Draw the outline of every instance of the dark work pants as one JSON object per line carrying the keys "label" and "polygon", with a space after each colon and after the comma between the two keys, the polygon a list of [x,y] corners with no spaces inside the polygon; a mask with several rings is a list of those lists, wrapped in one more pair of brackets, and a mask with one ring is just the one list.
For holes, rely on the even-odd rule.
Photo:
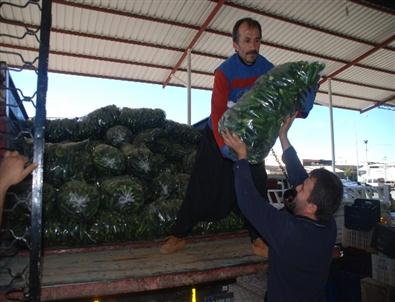
{"label": "dark work pants", "polygon": [[[241,214],[237,204],[234,182],[233,161],[223,158],[217,145],[211,129],[207,126],[199,144],[195,163],[187,189],[186,196],[178,212],[176,223],[173,227],[172,234],[180,238],[185,237],[190,233],[195,225],[201,221],[217,221],[227,216],[232,210]],[[264,163],[257,165],[251,165],[251,169],[254,182],[257,189],[264,198],[267,199],[267,187],[266,189],[267,176]],[[254,227],[245,219],[247,228],[252,240],[260,237]]]}

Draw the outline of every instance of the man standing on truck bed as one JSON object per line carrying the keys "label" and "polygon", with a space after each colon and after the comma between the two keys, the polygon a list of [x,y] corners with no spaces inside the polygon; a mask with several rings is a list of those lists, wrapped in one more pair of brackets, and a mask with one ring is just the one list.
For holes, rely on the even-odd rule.
{"label": "man standing on truck bed", "polygon": [[[214,84],[211,103],[211,113],[197,152],[195,165],[191,175],[185,198],[178,212],[177,219],[171,235],[160,249],[161,253],[166,254],[174,253],[185,246],[185,238],[199,221],[213,221],[221,219],[228,215],[233,209],[237,209],[237,205],[234,185],[232,165],[234,160],[228,147],[224,143],[223,139],[218,131],[218,123],[224,112],[236,103],[242,94],[251,88],[257,78],[271,69],[274,65],[259,54],[262,33],[260,23],[250,18],[243,18],[236,22],[233,29],[232,36],[235,53],[216,69],[214,75]],[[251,166],[253,177],[261,195],[266,197],[267,193],[266,185],[267,177],[264,163],[257,165]],[[252,226],[247,221],[247,226],[251,237],[253,253],[262,256],[267,256],[267,247]]]}

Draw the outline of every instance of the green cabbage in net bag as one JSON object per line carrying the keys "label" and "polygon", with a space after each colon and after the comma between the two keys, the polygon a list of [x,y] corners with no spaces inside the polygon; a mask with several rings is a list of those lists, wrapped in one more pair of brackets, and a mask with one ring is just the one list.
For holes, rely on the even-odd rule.
{"label": "green cabbage in net bag", "polygon": [[66,222],[68,223],[58,221],[54,222],[53,221],[44,223],[43,240],[44,246],[49,247],[71,247],[84,246],[91,245],[95,243],[90,236],[88,232],[88,227],[86,223],[82,221],[75,221],[71,220]]}
{"label": "green cabbage in net bag", "polygon": [[45,136],[46,142],[56,143],[68,140],[73,141],[78,140],[79,132],[79,124],[77,118],[71,119],[64,118],[64,119],[46,120]]}
{"label": "green cabbage in net bag", "polygon": [[80,142],[69,142],[53,144],[49,143],[45,145],[44,177],[44,180],[58,187],[66,181],[75,180],[85,180],[89,182],[93,181],[95,177],[95,173],[89,150],[89,140],[85,140]]}
{"label": "green cabbage in net bag", "polygon": [[144,195],[143,188],[139,180],[135,178],[127,176],[120,176],[106,179],[99,181],[100,185],[100,192],[102,192],[103,199],[106,209],[113,210],[126,213],[134,213],[143,205],[144,201]]}
{"label": "green cabbage in net bag", "polygon": [[172,199],[170,200],[158,200],[149,204],[145,206],[141,214],[142,215],[137,216],[135,223],[137,222],[134,229],[134,235],[137,240],[141,240],[142,238],[146,240],[157,238],[168,235],[171,231],[171,226],[173,225],[177,215],[178,210],[183,200],[177,199]]}
{"label": "green cabbage in net bag", "polygon": [[64,215],[70,219],[75,220],[88,220],[93,217],[96,213],[99,207],[100,203],[100,196],[98,191],[94,185],[90,185],[83,181],[71,181],[64,184],[60,189],[58,193],[58,206],[60,212]]}
{"label": "green cabbage in net bag", "polygon": [[[136,228],[133,223],[133,220],[120,213],[116,212],[109,211],[105,211],[97,215],[96,220],[92,224],[88,232],[91,239],[96,243],[107,243],[122,242],[127,241],[133,239],[133,233]],[[142,238],[139,239],[142,240]]]}
{"label": "green cabbage in net bag", "polygon": [[198,143],[201,136],[201,132],[192,126],[175,122],[175,121],[170,120],[166,120],[163,128],[166,135],[168,137],[181,144],[196,144]]}
{"label": "green cabbage in net bag", "polygon": [[156,141],[149,145],[150,150],[155,153],[163,154],[168,160],[176,161],[180,161],[181,160],[187,155],[192,152],[194,146],[189,144],[182,144],[174,142],[173,141],[172,139],[167,137],[163,137],[156,140]]}
{"label": "green cabbage in net bag", "polygon": [[302,95],[308,89],[316,86],[320,78],[320,74],[326,65],[318,62],[297,61],[283,64],[275,67],[265,74],[258,78],[254,85],[251,89],[241,96],[237,103],[226,111],[220,120],[218,129],[221,133],[224,129],[228,129],[237,134],[247,144],[249,153],[248,158],[250,163],[255,164],[262,162],[276,141],[281,124],[284,118],[302,109],[304,105]]}
{"label": "green cabbage in net bag", "polygon": [[125,163],[125,157],[121,151],[115,147],[105,144],[98,144],[93,148],[92,157],[94,165],[100,174],[105,175],[121,175],[125,169],[126,164]]}
{"label": "green cabbage in net bag", "polygon": [[155,175],[157,171],[156,160],[153,153],[143,144],[139,145],[126,144],[121,147],[121,150],[124,155],[126,159],[126,166],[128,174],[130,174],[140,178],[147,179],[151,179]]}
{"label": "green cabbage in net bag", "polygon": [[165,170],[152,180],[150,187],[153,195],[154,200],[160,200],[172,198],[177,198],[181,197],[182,198],[186,190],[187,185],[189,180],[189,175],[181,173],[176,173],[170,170]]}
{"label": "green cabbage in net bag", "polygon": [[122,144],[131,143],[133,134],[132,133],[127,127],[119,125],[115,125],[117,126],[112,127],[106,131],[105,138],[107,143],[113,146],[118,147],[122,145]]}
{"label": "green cabbage in net bag", "polygon": [[153,128],[162,127],[165,121],[165,112],[160,109],[153,109],[145,108],[133,109],[125,107],[121,109],[121,112],[119,118],[119,123],[124,126],[128,127],[132,131],[133,135],[141,131],[149,128]]}
{"label": "green cabbage in net bag", "polygon": [[82,139],[91,138],[97,139],[102,137],[107,129],[117,124],[118,116],[119,118],[120,113],[119,109],[114,105],[108,105],[110,106],[103,107],[91,112],[87,115],[78,119],[79,125],[79,138]]}

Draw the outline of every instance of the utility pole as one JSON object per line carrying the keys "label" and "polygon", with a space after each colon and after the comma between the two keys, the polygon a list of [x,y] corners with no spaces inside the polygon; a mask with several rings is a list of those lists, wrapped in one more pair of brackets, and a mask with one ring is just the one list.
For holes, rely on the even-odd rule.
{"label": "utility pole", "polygon": [[368,140],[364,140],[365,146],[365,152],[366,160],[366,164],[368,164],[368,155],[367,157],[368,152],[367,143],[368,145]]}

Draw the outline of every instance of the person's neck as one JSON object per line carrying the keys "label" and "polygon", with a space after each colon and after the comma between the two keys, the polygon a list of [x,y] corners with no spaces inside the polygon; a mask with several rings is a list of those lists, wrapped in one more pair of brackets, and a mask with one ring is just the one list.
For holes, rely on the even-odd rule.
{"label": "person's neck", "polygon": [[256,60],[252,63],[251,64],[247,63],[242,59],[238,53],[237,54],[237,55],[242,64],[244,64],[246,66],[251,66],[255,64]]}
{"label": "person's neck", "polygon": [[298,212],[294,212],[295,215],[305,217],[315,221],[319,221],[318,220],[315,214],[313,214],[307,211],[302,211],[304,210]]}

